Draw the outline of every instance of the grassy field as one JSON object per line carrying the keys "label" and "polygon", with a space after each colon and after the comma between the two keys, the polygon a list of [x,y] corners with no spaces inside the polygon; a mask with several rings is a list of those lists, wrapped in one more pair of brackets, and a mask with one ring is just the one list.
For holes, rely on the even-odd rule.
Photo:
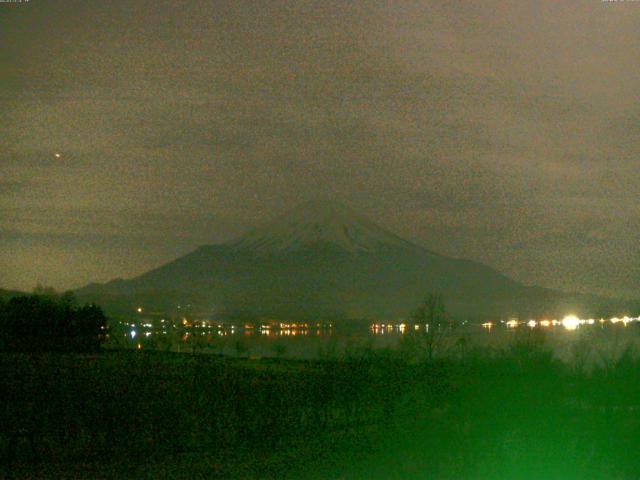
{"label": "grassy field", "polygon": [[585,372],[556,362],[543,349],[513,349],[502,353],[470,352],[465,359],[408,364],[391,351],[367,351],[339,361],[254,360],[157,352],[115,351],[92,355],[50,354],[0,354],[2,380],[0,453],[3,457],[1,475],[7,478],[96,478],[361,479],[585,479],[631,479],[640,477],[640,457],[633,451],[640,438],[640,362],[629,352],[614,363]]}

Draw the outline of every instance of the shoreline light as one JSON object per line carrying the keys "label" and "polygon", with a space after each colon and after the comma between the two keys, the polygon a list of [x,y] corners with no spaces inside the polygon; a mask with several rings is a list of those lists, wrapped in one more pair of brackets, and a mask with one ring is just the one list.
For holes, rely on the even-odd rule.
{"label": "shoreline light", "polygon": [[564,328],[568,330],[576,330],[581,323],[582,323],[579,318],[574,315],[569,315],[565,317],[564,317],[561,323]]}

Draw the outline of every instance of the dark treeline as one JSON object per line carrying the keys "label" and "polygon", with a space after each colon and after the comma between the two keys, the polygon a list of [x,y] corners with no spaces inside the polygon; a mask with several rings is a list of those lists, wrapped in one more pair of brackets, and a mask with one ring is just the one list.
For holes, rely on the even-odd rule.
{"label": "dark treeline", "polygon": [[93,304],[79,305],[71,293],[58,294],[53,290],[39,287],[31,294],[18,295],[6,300],[0,299],[0,351],[12,351],[27,352],[50,351],[85,352],[98,351],[105,332],[106,318],[101,308]]}

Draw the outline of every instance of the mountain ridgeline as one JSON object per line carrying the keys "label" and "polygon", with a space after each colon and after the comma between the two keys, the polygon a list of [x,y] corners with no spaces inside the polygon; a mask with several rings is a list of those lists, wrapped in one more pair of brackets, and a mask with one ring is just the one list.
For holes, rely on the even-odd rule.
{"label": "mountain ridgeline", "polygon": [[153,310],[173,312],[178,304],[191,304],[199,312],[224,318],[243,318],[260,317],[311,319],[341,318],[399,319],[407,316],[428,292],[439,292],[443,295],[450,313],[456,317],[474,320],[511,316],[563,315],[569,311],[594,316],[618,306],[612,301],[587,295],[569,294],[542,288],[525,286],[480,263],[442,256],[395,235],[346,207],[332,202],[311,202],[301,206],[262,228],[258,228],[233,241],[223,244],[202,246],[191,253],[130,280],[119,279],[103,284],[92,284],[76,292],[80,297],[103,304],[108,310],[132,310],[138,305],[144,305]]}

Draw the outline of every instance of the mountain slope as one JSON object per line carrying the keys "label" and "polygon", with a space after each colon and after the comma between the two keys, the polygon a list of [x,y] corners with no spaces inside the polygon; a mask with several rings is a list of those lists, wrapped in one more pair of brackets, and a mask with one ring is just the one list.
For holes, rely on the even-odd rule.
{"label": "mountain slope", "polygon": [[396,318],[406,316],[428,292],[440,292],[444,295],[448,308],[454,315],[481,318],[510,315],[556,314],[562,308],[593,307],[594,299],[586,296],[570,296],[549,290],[525,286],[480,263],[442,256],[396,236],[346,207],[332,202],[309,202],[264,226],[226,244],[204,246],[185,256],[130,280],[116,280],[103,285],[94,284],[77,291],[79,295],[109,305],[119,305],[129,309],[141,303],[156,309],[171,311],[178,304],[192,303],[201,312],[223,316],[250,315],[302,318],[336,317],[347,318]]}

